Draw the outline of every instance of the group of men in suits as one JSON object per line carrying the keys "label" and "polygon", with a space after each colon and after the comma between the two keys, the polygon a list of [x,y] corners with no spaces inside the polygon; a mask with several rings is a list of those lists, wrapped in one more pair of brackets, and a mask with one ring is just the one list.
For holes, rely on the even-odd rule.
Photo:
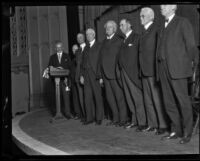
{"label": "group of men in suits", "polygon": [[[169,134],[161,138],[165,140],[181,138],[180,143],[183,144],[189,142],[192,134],[193,122],[192,106],[188,94],[188,89],[187,78],[191,77],[192,73],[192,65],[196,66],[198,63],[198,54],[191,25],[187,19],[174,15],[178,5],[161,5],[161,13],[165,19],[160,26],[154,23],[154,11],[148,7],[142,8],[140,14],[140,19],[144,29],[141,35],[135,33],[129,20],[124,18],[120,22],[120,29],[125,38],[121,38],[117,33],[117,25],[115,21],[109,19],[104,26],[106,37],[100,44],[95,38],[95,30],[89,27],[86,31],[86,43],[84,33],[77,34],[77,40],[80,46],[74,45],[73,47],[75,59],[74,77],[73,75],[74,84],[72,92],[73,98],[73,102],[77,120],[79,117],[85,126],[94,122],[97,125],[101,125],[105,116],[111,120],[105,125],[122,127],[129,129],[136,127],[136,132],[154,131],[157,136],[169,131]],[[71,112],[67,110],[67,117],[71,118]],[[104,97],[107,103],[105,106]],[[49,66],[52,64],[51,58]],[[59,56],[56,53],[54,57]]]}

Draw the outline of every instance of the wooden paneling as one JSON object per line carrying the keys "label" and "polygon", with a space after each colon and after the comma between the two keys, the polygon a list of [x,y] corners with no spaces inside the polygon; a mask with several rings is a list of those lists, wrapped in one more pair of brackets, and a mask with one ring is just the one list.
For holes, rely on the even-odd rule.
{"label": "wooden paneling", "polygon": [[62,41],[66,52],[68,51],[67,27],[66,8],[65,6],[34,6],[32,7],[27,7],[27,18],[28,16],[27,23],[28,33],[29,55],[29,64],[30,68],[29,72],[30,76],[30,83],[31,91],[30,89],[31,105],[31,109],[37,108],[41,106],[46,106],[43,100],[47,94],[46,93],[48,92],[46,83],[48,82],[42,76],[44,70],[47,66],[49,61],[49,57],[55,52],[55,41]]}

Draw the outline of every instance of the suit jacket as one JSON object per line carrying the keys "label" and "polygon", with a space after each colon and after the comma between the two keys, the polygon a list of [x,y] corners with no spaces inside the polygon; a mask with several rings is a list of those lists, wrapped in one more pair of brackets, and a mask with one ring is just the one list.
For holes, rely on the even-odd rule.
{"label": "suit jacket", "polygon": [[95,41],[95,42],[91,48],[90,49],[89,45],[86,45],[84,54],[83,55],[82,63],[81,68],[81,75],[85,75],[83,74],[88,70],[92,70],[96,76],[97,72],[97,67],[99,56],[100,51],[101,47],[101,44],[99,42]]}
{"label": "suit jacket", "polygon": [[82,65],[81,66],[82,62],[83,56],[85,52],[86,46],[82,52],[81,48],[78,49],[75,54],[76,54],[76,68],[75,81],[78,82],[79,82],[79,79],[81,75]]}
{"label": "suit jacket", "polygon": [[139,53],[139,35],[135,33],[132,30],[132,32],[123,44],[122,44],[118,58],[118,60],[117,60],[121,69],[122,67],[126,72],[134,84],[140,88],[142,88],[141,80],[139,77],[139,57],[138,59]]}
{"label": "suit jacket", "polygon": [[98,77],[103,77],[102,74],[103,72],[107,79],[117,79],[115,71],[116,67],[116,57],[118,54],[120,50],[121,46],[123,42],[123,41],[120,37],[115,34],[110,40],[106,39],[103,41],[100,53],[100,57],[98,67]]}
{"label": "suit jacket", "polygon": [[190,23],[186,18],[180,17],[175,15],[173,19],[171,21],[165,29],[164,25],[164,21],[159,34],[159,36],[157,54],[157,59],[160,60],[162,59],[162,55],[166,56],[165,57],[169,72],[172,79],[177,79],[186,78],[192,76],[192,61],[194,60],[196,65],[198,62],[198,52],[195,43],[194,35],[192,27]]}
{"label": "suit jacket", "polygon": [[154,76],[156,72],[156,51],[157,47],[158,31],[158,27],[154,23],[150,25],[148,29],[144,31],[140,38],[139,56],[140,70],[141,74],[145,76]]}
{"label": "suit jacket", "polygon": [[61,62],[60,64],[58,58],[57,53],[56,53],[52,55],[51,54],[48,66],[59,67],[64,67],[62,68],[71,70],[72,63],[71,59],[69,55],[65,53],[62,53]]}

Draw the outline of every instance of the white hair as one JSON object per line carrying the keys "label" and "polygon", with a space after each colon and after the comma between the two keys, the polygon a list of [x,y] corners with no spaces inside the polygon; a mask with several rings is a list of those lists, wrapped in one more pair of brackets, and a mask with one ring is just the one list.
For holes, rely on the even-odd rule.
{"label": "white hair", "polygon": [[112,20],[109,20],[105,23],[104,28],[106,28],[108,23],[112,24],[113,27],[115,32],[117,31],[117,26],[116,22]]}
{"label": "white hair", "polygon": [[149,15],[152,21],[153,19],[154,21],[154,13],[153,9],[148,7],[145,7],[141,9],[141,12],[143,12]]}

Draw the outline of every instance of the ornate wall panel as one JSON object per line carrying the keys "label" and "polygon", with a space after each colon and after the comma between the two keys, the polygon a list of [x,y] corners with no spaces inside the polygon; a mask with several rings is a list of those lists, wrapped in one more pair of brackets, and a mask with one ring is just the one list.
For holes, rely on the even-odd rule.
{"label": "ornate wall panel", "polygon": [[12,100],[12,113],[13,117],[19,112],[27,112],[29,108],[29,78],[29,66],[28,62],[27,31],[27,25],[26,8],[24,7],[15,7],[15,14],[10,19],[10,33],[11,53],[11,80]]}

